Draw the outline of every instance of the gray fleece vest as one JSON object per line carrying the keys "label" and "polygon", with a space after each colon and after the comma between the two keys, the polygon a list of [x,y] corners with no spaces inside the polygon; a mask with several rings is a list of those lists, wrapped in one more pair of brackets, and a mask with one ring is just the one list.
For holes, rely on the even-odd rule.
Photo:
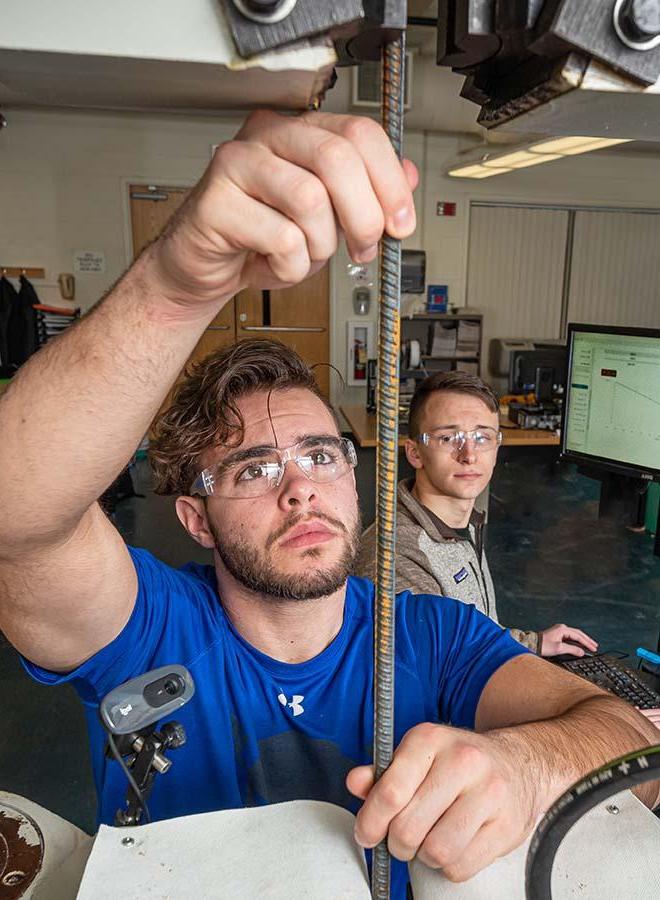
{"label": "gray fleece vest", "polygon": [[[417,594],[430,594],[452,597],[473,605],[481,612],[498,622],[494,587],[483,548],[484,515],[474,508],[468,525],[473,542],[464,538],[436,517],[432,518],[411,492],[414,481],[410,479],[399,482],[397,496],[396,591],[409,589]],[[355,569],[357,575],[375,580],[376,537],[375,522],[363,534]],[[538,633],[511,629],[512,637],[537,652]]]}

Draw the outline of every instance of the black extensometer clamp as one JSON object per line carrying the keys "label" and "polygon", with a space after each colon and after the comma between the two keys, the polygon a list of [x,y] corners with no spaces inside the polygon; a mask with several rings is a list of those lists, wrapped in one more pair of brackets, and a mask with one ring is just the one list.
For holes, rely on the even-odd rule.
{"label": "black extensometer clamp", "polygon": [[167,773],[173,762],[164,755],[167,750],[179,748],[185,744],[186,736],[182,725],[174,721],[168,722],[157,729],[157,723],[191,700],[195,690],[192,678],[184,666],[172,665],[150,671],[115,688],[102,699],[99,709],[100,717],[108,736],[106,755],[119,763],[129,783],[125,808],[118,809],[115,816],[115,826],[139,825],[143,815],[150,821],[147,803],[156,775]]}

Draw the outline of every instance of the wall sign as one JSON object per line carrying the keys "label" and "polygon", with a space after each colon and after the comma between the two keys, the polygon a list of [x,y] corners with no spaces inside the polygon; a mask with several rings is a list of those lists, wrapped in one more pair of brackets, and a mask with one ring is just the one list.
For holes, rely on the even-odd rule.
{"label": "wall sign", "polygon": [[105,255],[102,251],[88,250],[79,250],[74,252],[74,272],[82,274],[100,274],[105,273]]}

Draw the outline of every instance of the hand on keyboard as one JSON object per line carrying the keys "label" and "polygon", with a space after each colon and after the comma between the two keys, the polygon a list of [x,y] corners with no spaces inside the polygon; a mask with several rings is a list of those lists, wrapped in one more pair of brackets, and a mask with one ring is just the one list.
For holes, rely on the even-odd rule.
{"label": "hand on keyboard", "polygon": [[645,683],[638,673],[603,656],[586,656],[577,659],[567,660],[560,658],[562,667],[612,693],[634,706],[644,713],[650,712],[649,718],[660,728],[660,694]]}
{"label": "hand on keyboard", "polygon": [[588,653],[595,653],[598,648],[597,642],[584,632],[579,629],[561,624],[557,624],[541,632],[540,655],[544,657],[553,657],[559,655],[566,654],[577,657],[581,657]]}

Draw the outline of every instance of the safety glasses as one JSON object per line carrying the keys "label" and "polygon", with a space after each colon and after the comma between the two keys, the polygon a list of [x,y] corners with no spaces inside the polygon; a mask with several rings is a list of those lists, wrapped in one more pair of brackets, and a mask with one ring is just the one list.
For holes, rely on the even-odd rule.
{"label": "safety glasses", "polygon": [[420,434],[417,440],[421,443],[433,449],[450,454],[456,451],[461,451],[470,441],[470,447],[477,453],[483,453],[493,451],[502,443],[502,432],[490,427],[483,427],[470,431],[466,431],[446,429],[440,429],[433,432],[428,432]]}
{"label": "safety glasses", "polygon": [[238,451],[223,461],[204,469],[197,477],[190,490],[191,494],[206,496],[216,496],[233,499],[247,499],[264,495],[281,484],[287,462],[293,461],[308,479],[318,483],[334,482],[358,464],[354,446],[349,439],[329,436],[307,438],[285,449],[269,447],[256,447]]}

